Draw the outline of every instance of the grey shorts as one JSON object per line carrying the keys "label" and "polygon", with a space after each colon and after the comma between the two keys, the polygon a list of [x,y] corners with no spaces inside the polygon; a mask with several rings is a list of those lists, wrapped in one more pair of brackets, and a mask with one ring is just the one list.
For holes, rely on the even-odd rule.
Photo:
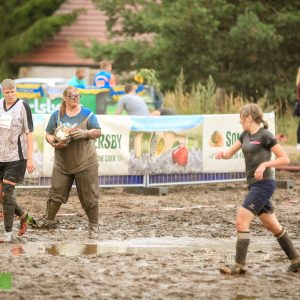
{"label": "grey shorts", "polygon": [[274,212],[274,208],[272,203],[271,198],[274,192],[276,185],[275,181],[273,180],[262,180],[256,182],[249,186],[249,191],[245,198],[243,203],[242,206],[243,207],[251,211],[253,214],[258,216],[263,213],[272,213]]}

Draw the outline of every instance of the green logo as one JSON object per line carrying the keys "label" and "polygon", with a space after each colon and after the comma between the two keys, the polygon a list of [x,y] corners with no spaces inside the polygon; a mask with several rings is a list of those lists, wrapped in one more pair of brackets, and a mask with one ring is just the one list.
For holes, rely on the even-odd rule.
{"label": "green logo", "polygon": [[0,273],[0,291],[1,289],[6,290],[10,290],[12,287],[12,274],[10,273]]}

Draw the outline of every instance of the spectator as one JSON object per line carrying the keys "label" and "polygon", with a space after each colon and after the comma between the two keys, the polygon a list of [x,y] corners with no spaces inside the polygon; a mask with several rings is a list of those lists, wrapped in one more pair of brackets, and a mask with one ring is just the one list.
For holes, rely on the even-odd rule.
{"label": "spectator", "polygon": [[158,109],[157,109],[151,112],[151,115],[154,116],[169,115],[176,115],[176,111],[171,108],[160,108]]}
{"label": "spectator", "polygon": [[124,108],[128,115],[148,116],[149,115],[149,111],[147,106],[143,98],[138,95],[136,95],[134,86],[130,84],[126,85],[125,86],[125,95],[121,97],[118,103],[117,109],[116,112],[117,115],[121,114]]}
{"label": "spectator", "polygon": [[116,84],[115,76],[111,73],[112,69],[112,65],[110,61],[105,60],[100,63],[100,72],[96,73],[96,74],[94,78],[94,86],[96,86],[98,88],[104,88],[111,89],[112,86],[113,88]]}
{"label": "spectator", "polygon": [[68,81],[68,85],[71,86],[78,88],[80,88],[84,89],[86,86],[85,73],[85,69],[83,68],[78,68],[76,71],[75,75]]}

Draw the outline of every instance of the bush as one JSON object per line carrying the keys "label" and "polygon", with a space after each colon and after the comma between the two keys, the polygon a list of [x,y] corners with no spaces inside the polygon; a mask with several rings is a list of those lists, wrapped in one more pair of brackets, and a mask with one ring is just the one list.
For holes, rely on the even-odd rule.
{"label": "bush", "polygon": [[[179,114],[185,115],[204,114],[221,114],[238,113],[242,106],[253,101],[250,99],[245,99],[242,95],[234,96],[233,93],[227,94],[220,89],[218,89],[212,77],[209,77],[205,85],[199,83],[189,91],[187,91],[183,72],[181,71],[176,84],[174,91],[166,92],[164,96],[164,107],[172,108]],[[284,134],[288,139],[287,144],[296,144],[296,136],[298,121],[298,119],[293,117],[292,112],[292,107],[288,101],[277,100],[274,104],[271,104],[268,99],[268,95],[266,93],[264,96],[258,99],[257,104],[261,107],[264,112],[275,112],[275,117],[276,133]]]}

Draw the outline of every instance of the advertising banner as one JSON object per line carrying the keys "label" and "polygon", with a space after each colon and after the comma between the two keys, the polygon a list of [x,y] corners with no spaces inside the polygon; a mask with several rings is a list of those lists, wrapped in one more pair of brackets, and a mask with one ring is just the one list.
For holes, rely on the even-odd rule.
{"label": "advertising banner", "polygon": [[[241,150],[234,154],[232,158],[225,160],[216,160],[215,156],[217,152],[224,151],[235,143],[239,139],[240,135],[243,131],[242,127],[240,123],[240,118],[238,114],[229,114],[225,115],[206,115],[205,117],[203,133],[203,172],[245,172],[244,157]],[[275,135],[275,117],[274,113],[264,113],[264,119],[268,122],[270,131]]]}
{"label": "advertising banner", "polygon": [[[131,116],[97,115],[101,128],[102,136],[94,141],[99,161],[99,176],[110,175],[138,175],[173,174],[186,174],[206,172],[244,172],[244,159],[241,151],[237,152],[230,160],[215,160],[215,154],[228,148],[238,139],[242,131],[239,121],[239,115],[235,115],[227,115],[153,116],[145,117]],[[46,114],[33,114],[35,127],[34,136],[34,148],[33,159],[37,170],[32,174],[26,174],[26,177],[51,177],[54,158],[54,149],[45,140],[45,131],[50,115]],[[272,112],[264,116],[269,125],[269,130],[275,134],[275,117]]]}

